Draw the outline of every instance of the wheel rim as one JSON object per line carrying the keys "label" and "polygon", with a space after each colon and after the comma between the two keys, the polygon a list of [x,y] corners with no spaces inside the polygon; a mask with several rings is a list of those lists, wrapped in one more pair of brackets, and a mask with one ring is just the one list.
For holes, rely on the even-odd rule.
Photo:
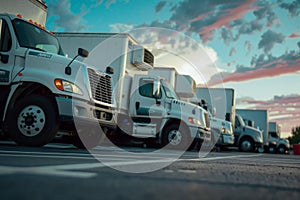
{"label": "wheel rim", "polygon": [[173,145],[174,146],[179,145],[181,143],[182,139],[182,133],[181,135],[180,131],[176,130],[173,130],[169,132],[168,136],[168,140],[169,144]]}
{"label": "wheel rim", "polygon": [[285,149],[283,147],[279,147],[278,152],[281,154],[285,153]]}
{"label": "wheel rim", "polygon": [[18,120],[18,128],[23,135],[28,137],[32,137],[38,135],[43,129],[46,121],[46,117],[44,112],[39,106],[33,105],[31,105],[26,107],[19,113]]}
{"label": "wheel rim", "polygon": [[250,141],[246,140],[242,142],[242,149],[245,151],[250,151],[252,147],[252,145]]}

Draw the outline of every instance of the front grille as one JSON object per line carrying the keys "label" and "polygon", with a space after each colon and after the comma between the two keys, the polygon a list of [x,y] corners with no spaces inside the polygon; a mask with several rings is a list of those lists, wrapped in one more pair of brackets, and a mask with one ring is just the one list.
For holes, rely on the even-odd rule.
{"label": "front grille", "polygon": [[146,49],[144,49],[144,62],[150,64],[152,67],[154,63],[154,57],[152,53]]}
{"label": "front grille", "polygon": [[88,73],[90,85],[92,93],[92,96],[95,100],[111,104],[112,102],[112,88],[111,77],[107,75],[99,73],[92,69],[88,69]]}

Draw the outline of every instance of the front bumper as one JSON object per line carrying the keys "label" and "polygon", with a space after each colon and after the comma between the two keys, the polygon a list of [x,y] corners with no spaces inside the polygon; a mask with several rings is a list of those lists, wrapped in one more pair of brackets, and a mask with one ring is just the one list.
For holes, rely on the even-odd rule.
{"label": "front bumper", "polygon": [[195,141],[206,142],[210,142],[211,140],[211,133],[210,129],[208,129],[200,127],[192,127],[191,129],[191,133],[195,133],[193,134],[192,135],[192,139],[193,137]]}
{"label": "front bumper", "polygon": [[115,117],[115,113],[111,108],[103,106],[103,107],[98,106],[94,105],[89,102],[78,99],[61,97],[56,97],[60,119],[62,126],[66,129],[73,129],[72,125],[75,124],[75,126],[85,124],[89,126],[93,124],[103,127],[115,128],[116,126]]}
{"label": "front bumper", "polygon": [[230,134],[223,134],[225,133],[221,134],[219,139],[217,143],[217,145],[224,146],[229,146],[234,144],[235,140],[234,135]]}

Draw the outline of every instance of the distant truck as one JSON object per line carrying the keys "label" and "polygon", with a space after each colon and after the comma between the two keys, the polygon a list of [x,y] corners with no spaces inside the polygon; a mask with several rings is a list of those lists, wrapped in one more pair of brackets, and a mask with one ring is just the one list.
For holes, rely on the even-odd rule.
{"label": "distant truck", "polygon": [[[59,42],[53,35],[36,24],[23,19],[21,15],[0,14],[0,127],[3,133],[8,134],[18,145],[33,146],[42,146],[50,142],[56,135],[59,130],[64,132],[67,136],[71,136],[73,144],[80,148],[91,148],[97,145],[101,137],[101,133],[92,131],[92,125],[100,126],[105,130],[116,126],[114,119],[114,106],[112,102],[112,81],[110,75],[100,71],[98,68],[68,58],[64,55]],[[89,53],[82,49],[75,48],[78,50],[76,55],[86,57]],[[78,130],[74,121],[78,121],[82,126]]]}
{"label": "distant truck", "polygon": [[275,153],[284,154],[289,152],[290,146],[289,140],[281,138],[281,126],[276,122],[269,122],[269,147],[268,151],[271,153]]}
{"label": "distant truck", "polygon": [[264,151],[266,152],[275,153],[279,153],[283,154],[288,152],[290,147],[288,140],[280,138],[280,127],[277,123],[273,122],[269,122],[269,119],[268,110],[264,110],[244,109],[237,109],[237,113],[239,113],[243,118],[245,123],[249,124],[248,125],[258,129],[262,130],[264,139]]}
{"label": "distant truck", "polygon": [[188,101],[192,103],[201,107],[201,109],[206,110],[210,120],[210,126],[212,139],[211,144],[222,147],[234,144],[234,140],[232,124],[230,122],[216,118],[212,115],[210,110],[208,109],[206,104],[204,105],[202,100],[195,97],[195,93],[196,85],[195,81],[191,76],[187,75],[178,74],[177,70],[173,67],[157,67],[150,69],[148,74],[155,75],[165,78],[169,83],[175,87],[175,91],[179,98],[183,100]]}
{"label": "distant truck", "polygon": [[47,15],[47,7],[45,3],[41,0],[10,0],[6,1],[2,0],[1,3],[0,9],[0,13],[12,14],[13,15],[21,14],[23,18],[29,21],[29,20],[38,25],[45,27]]}
{"label": "distant truck", "polygon": [[235,105],[235,93],[234,89],[228,88],[214,88],[196,87],[196,93],[197,97],[206,100],[207,104],[210,109],[216,109],[216,117],[230,122],[233,124],[234,130],[235,141],[234,146],[238,146],[240,151],[249,152],[253,152],[259,148],[263,146],[263,137],[261,131],[252,127],[245,125],[243,119],[240,115],[236,114]]}
{"label": "distant truck", "polygon": [[236,113],[240,115],[243,119],[246,125],[250,126],[257,129],[261,130],[263,135],[263,139],[264,149],[268,149],[269,143],[268,139],[269,137],[269,117],[268,110],[261,110],[255,109],[257,110],[251,109],[236,109]]}
{"label": "distant truck", "polygon": [[171,148],[182,149],[187,149],[194,140],[210,141],[210,129],[207,127],[208,119],[205,114],[205,110],[199,109],[195,105],[179,100],[172,86],[166,81],[160,77],[148,74],[148,70],[153,68],[154,62],[154,57],[151,52],[139,44],[128,34],[90,33],[55,33],[61,42],[63,48],[66,53],[73,56],[74,54],[73,47],[81,45],[91,51],[91,55],[86,62],[96,64],[104,69],[108,66],[114,69],[113,79],[114,85],[115,102],[117,106],[118,113],[117,117],[118,131],[114,133],[121,136],[127,135],[132,138],[147,142],[152,141],[161,145],[166,145]]}

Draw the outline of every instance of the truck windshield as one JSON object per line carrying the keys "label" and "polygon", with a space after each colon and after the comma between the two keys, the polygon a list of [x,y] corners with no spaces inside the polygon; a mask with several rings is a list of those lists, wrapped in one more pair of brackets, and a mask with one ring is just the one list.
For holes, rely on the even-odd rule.
{"label": "truck windshield", "polygon": [[19,19],[15,19],[13,20],[13,24],[18,40],[18,41],[21,47],[29,48],[37,50],[56,54],[63,55],[60,45],[57,39],[46,31],[28,22]]}
{"label": "truck windshield", "polygon": [[164,81],[162,81],[162,85],[166,94],[167,97],[169,98],[178,99],[178,98],[174,90],[170,84]]}

